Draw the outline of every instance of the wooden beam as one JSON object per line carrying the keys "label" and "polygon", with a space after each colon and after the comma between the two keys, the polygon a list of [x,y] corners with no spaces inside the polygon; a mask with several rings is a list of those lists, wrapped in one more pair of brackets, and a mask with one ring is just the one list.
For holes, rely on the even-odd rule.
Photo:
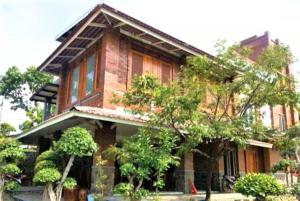
{"label": "wooden beam", "polygon": [[103,14],[106,20],[109,24],[109,25],[113,25],[112,24],[110,20],[104,12]]}
{"label": "wooden beam", "polygon": [[48,64],[48,67],[52,67],[57,68],[62,67],[62,64]]}
{"label": "wooden beam", "polygon": [[156,45],[157,45],[165,43],[165,41],[159,41],[157,42],[152,43]]}
{"label": "wooden beam", "polygon": [[78,37],[75,39],[86,40],[94,40],[96,38],[84,37]]}
{"label": "wooden beam", "polygon": [[115,28],[120,27],[127,24],[125,22],[121,22],[117,24],[112,27]]}
{"label": "wooden beam", "polygon": [[101,28],[105,28],[108,27],[104,24],[102,24],[93,22],[88,25],[89,26]]}
{"label": "wooden beam", "polygon": [[88,19],[86,23],[69,39],[71,40],[69,40],[59,49],[57,51],[42,67],[41,65],[41,70],[43,70],[47,65],[48,67],[48,64],[52,62],[54,58],[58,55],[68,46],[76,39],[89,24],[101,13],[101,10],[100,10],[96,12],[90,17],[92,18]]}
{"label": "wooden beam", "polygon": [[95,120],[96,125],[101,129],[103,128],[103,125],[101,121],[97,120]]}
{"label": "wooden beam", "polygon": [[56,57],[61,58],[73,58],[75,56],[63,55],[59,55]]}
{"label": "wooden beam", "polygon": [[85,47],[86,48],[82,50],[75,55],[74,58],[69,61],[70,64],[72,62],[85,51],[85,49],[88,49],[90,47],[96,42],[104,35],[102,33],[97,37]]}
{"label": "wooden beam", "polygon": [[110,129],[112,130],[116,128],[117,126],[117,124],[115,123],[111,125]]}
{"label": "wooden beam", "polygon": [[171,40],[156,33],[150,30],[127,19],[119,15],[108,10],[104,8],[101,8],[101,11],[106,14],[113,17],[114,18],[120,21],[122,21],[126,23],[134,28],[135,28],[152,36],[153,36],[158,39],[165,42],[170,44],[187,52],[194,55],[198,55],[200,54],[183,45],[176,43]]}
{"label": "wooden beam", "polygon": [[181,50],[182,49],[176,48],[169,51],[174,52]]}
{"label": "wooden beam", "polygon": [[73,50],[82,50],[86,48],[76,47],[66,47],[66,49]]}
{"label": "wooden beam", "polygon": [[140,37],[146,35],[146,33],[142,32],[144,33],[136,34],[137,37]]}
{"label": "wooden beam", "polygon": [[163,51],[173,55],[177,57],[180,57],[180,55],[174,52],[172,52],[167,49],[154,44],[155,43],[152,43],[146,40],[136,36],[137,35],[133,35],[133,34],[122,29],[119,31],[123,34],[128,36],[132,38],[140,41],[149,45],[151,45]]}

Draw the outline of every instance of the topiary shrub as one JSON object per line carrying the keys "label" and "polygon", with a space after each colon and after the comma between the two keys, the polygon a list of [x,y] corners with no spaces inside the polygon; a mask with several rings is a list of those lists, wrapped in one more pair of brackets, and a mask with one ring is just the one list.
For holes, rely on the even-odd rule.
{"label": "topiary shrub", "polygon": [[242,177],[237,180],[234,186],[234,191],[242,194],[248,196],[252,196],[256,198],[258,200],[266,200],[267,195],[280,195],[285,193],[286,192],[286,188],[276,180],[276,178],[270,175],[261,173],[251,173]]}
{"label": "topiary shrub", "polygon": [[67,177],[63,184],[63,188],[64,187],[68,189],[73,189],[77,186],[77,182],[74,178],[70,177]]}

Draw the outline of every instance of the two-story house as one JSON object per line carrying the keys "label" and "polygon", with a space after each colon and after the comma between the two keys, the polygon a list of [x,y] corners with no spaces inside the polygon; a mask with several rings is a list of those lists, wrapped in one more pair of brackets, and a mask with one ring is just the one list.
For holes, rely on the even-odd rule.
{"label": "two-story house", "polygon": [[[213,56],[201,50],[175,38],[105,4],[96,6],[90,13],[56,39],[61,43],[39,67],[39,70],[55,75],[59,77],[59,84],[49,84],[43,87],[32,96],[31,100],[45,102],[45,120],[46,121],[17,137],[25,143],[37,145],[39,153],[46,150],[51,146],[52,141],[59,138],[64,129],[74,126],[82,126],[91,130],[95,140],[101,148],[93,157],[86,158],[84,163],[76,164],[70,174],[76,178],[81,186],[92,188],[95,171],[95,160],[100,153],[108,147],[135,133],[139,127],[143,125],[143,120],[125,112],[123,106],[111,103],[112,94],[123,94],[130,86],[133,75],[154,74],[163,84],[175,79],[180,66],[184,63],[187,56],[205,55],[213,59]],[[223,158],[215,165],[214,176],[215,189],[219,189],[221,176],[241,174],[249,172],[269,172],[270,168],[279,158],[279,153],[272,149],[272,144],[258,141],[250,140],[247,150],[238,148],[230,153],[225,154]],[[165,191],[171,191],[190,192],[190,181],[194,181],[198,189],[204,189],[207,169],[203,158],[190,154],[183,157],[180,167],[170,169],[167,174]],[[271,124],[276,127],[293,125],[297,120],[293,108],[278,107],[269,109],[265,116],[269,116]],[[252,37],[243,41],[242,44],[250,46],[255,50],[251,59],[255,60],[255,55],[270,43],[269,34],[258,37]],[[106,168],[111,188],[121,180],[116,164],[112,158],[107,164]],[[56,115],[49,118],[51,105],[56,105]]]}

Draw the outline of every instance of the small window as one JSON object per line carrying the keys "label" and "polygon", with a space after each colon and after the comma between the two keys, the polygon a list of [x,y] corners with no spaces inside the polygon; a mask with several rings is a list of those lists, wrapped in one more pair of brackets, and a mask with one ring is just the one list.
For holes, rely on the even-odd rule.
{"label": "small window", "polygon": [[93,55],[89,57],[87,63],[88,66],[87,75],[86,92],[86,94],[89,94],[93,92],[94,78],[95,62],[95,55]]}
{"label": "small window", "polygon": [[285,115],[280,115],[279,113],[279,127],[280,131],[285,131],[287,128]]}
{"label": "small window", "polygon": [[79,78],[79,68],[80,67],[76,66],[73,71],[72,83],[71,100],[72,103],[76,101],[77,101],[78,94]]}
{"label": "small window", "polygon": [[143,73],[143,55],[138,54],[136,53],[132,53],[132,79],[135,76],[141,76]]}

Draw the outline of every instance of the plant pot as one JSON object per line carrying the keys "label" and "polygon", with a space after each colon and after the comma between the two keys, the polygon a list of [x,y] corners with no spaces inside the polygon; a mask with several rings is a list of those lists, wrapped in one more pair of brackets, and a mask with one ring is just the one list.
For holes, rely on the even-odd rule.
{"label": "plant pot", "polygon": [[76,187],[73,189],[64,188],[64,194],[63,198],[64,196],[64,201],[78,201],[78,187]]}
{"label": "plant pot", "polygon": [[78,201],[87,201],[87,197],[88,193],[87,189],[83,189],[83,188],[79,190],[78,197]]}

